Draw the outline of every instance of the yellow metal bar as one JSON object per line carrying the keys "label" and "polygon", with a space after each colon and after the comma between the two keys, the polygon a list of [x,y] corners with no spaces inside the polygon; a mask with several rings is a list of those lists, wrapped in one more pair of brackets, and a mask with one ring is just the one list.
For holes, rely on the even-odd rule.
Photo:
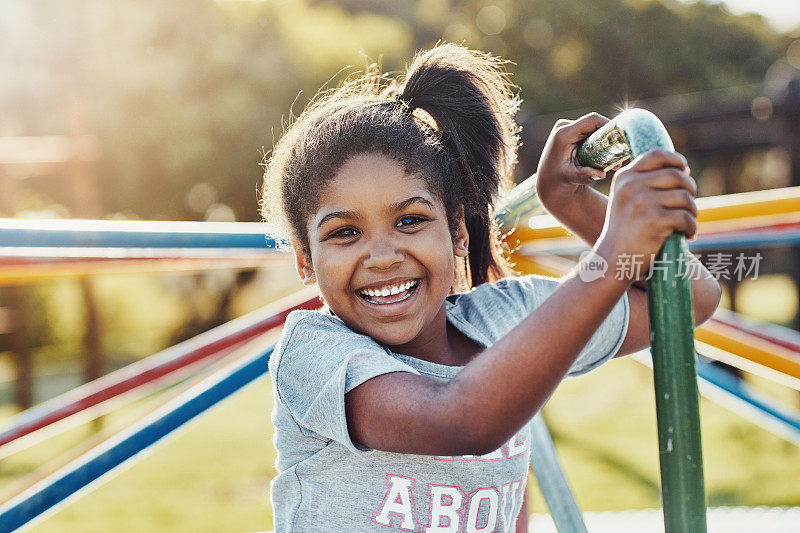
{"label": "yellow metal bar", "polygon": [[[699,236],[728,232],[752,230],[757,229],[778,228],[782,225],[800,224],[800,211],[792,213],[785,213],[706,222],[698,224],[698,232]],[[575,247],[584,244],[578,238],[573,236],[564,228],[560,226],[549,226],[512,234],[511,239],[520,239],[513,243],[514,247],[525,244],[525,253],[536,253]],[[530,237],[530,240],[521,240],[523,236]],[[543,220],[542,224],[548,222]]]}
{"label": "yellow metal bar", "polygon": [[[699,229],[700,234],[723,231],[741,230],[783,223],[800,222],[800,186],[707,197],[697,199]],[[511,239],[523,242],[530,240],[571,237],[570,233],[551,215],[536,215],[529,218],[527,224],[520,224],[510,235]]]}
{"label": "yellow metal bar", "polygon": [[800,391],[800,380],[770,368],[764,366],[739,355],[723,350],[716,346],[702,342],[696,340],[695,344],[697,352],[702,355],[729,365],[757,376],[765,378],[798,391]]}
{"label": "yellow metal bar", "polygon": [[711,320],[695,331],[696,340],[708,344],[762,366],[793,378],[800,380],[800,355],[793,351],[727,325]]}
{"label": "yellow metal bar", "polygon": [[530,256],[526,255],[513,255],[511,259],[511,263],[520,274],[537,274],[552,277],[560,277],[567,273],[574,265],[573,261],[553,255]]}
{"label": "yellow metal bar", "polygon": [[800,187],[782,188],[700,198],[697,202],[699,212],[698,221],[705,222],[790,213],[800,212]]}
{"label": "yellow metal bar", "polygon": [[800,208],[795,212],[779,213],[718,220],[708,220],[698,223],[698,234],[702,235],[730,231],[744,231],[753,229],[774,227],[783,225],[800,223]]}
{"label": "yellow metal bar", "polygon": [[[766,370],[767,377],[774,377],[773,372],[785,377],[779,381],[794,388],[800,383],[800,354],[781,346],[716,321],[712,318],[695,330],[695,337],[697,341],[716,349],[718,351],[703,353],[747,371],[753,371],[753,364]],[[517,254],[512,256],[511,261],[519,272],[525,274],[536,274],[557,277],[565,275],[575,265],[572,261],[557,256],[547,255],[525,256]]]}

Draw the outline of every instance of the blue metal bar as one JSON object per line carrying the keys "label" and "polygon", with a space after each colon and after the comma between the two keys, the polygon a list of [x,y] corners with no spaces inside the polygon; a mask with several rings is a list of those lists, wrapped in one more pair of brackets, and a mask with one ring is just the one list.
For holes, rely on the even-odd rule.
{"label": "blue metal bar", "polygon": [[258,223],[176,222],[80,220],[46,220],[0,219],[0,247],[29,248],[48,247],[71,248],[129,248],[146,249],[179,248],[204,249],[210,248],[247,249],[269,249],[275,247],[275,239],[266,236],[267,225]]}
{"label": "blue metal bar", "polygon": [[701,236],[695,241],[688,243],[691,250],[714,249],[735,249],[742,248],[783,246],[800,244],[800,230],[796,229],[786,230],[774,230],[767,229],[763,230],[740,232],[728,234]]}
{"label": "blue metal bar", "polygon": [[[93,258],[114,260],[119,259],[205,259],[212,260],[227,259],[236,257],[246,259],[260,257],[268,257],[275,258],[275,253],[274,241],[269,241],[261,235],[262,244],[258,248],[254,238],[251,247],[241,247],[237,248],[221,247],[174,248],[168,247],[159,248],[153,247],[148,248],[130,247],[91,247],[17,246],[0,246],[0,258],[26,259],[38,263],[60,259],[80,260]],[[213,244],[212,240],[207,240],[206,244]]]}
{"label": "blue metal bar", "polygon": [[12,532],[66,502],[70,497],[96,483],[104,476],[125,464],[197,416],[268,372],[268,360],[273,348],[260,350],[245,357],[195,386],[150,416],[138,422],[17,496],[0,507],[0,533]]}
{"label": "blue metal bar", "polygon": [[[760,397],[738,378],[730,374],[708,362],[698,360],[698,375],[703,381],[723,391],[733,398],[742,402],[751,408],[753,413],[759,416],[761,423],[766,422],[771,428],[776,426],[780,429],[781,436],[791,440],[800,447],[800,416],[795,413],[791,413],[769,401]],[[742,414],[739,409],[737,413]]]}
{"label": "blue metal bar", "polygon": [[[800,447],[800,415],[791,412],[760,396],[741,380],[708,362],[699,358],[697,362],[698,386],[701,394],[721,405],[730,408],[734,413],[747,419],[765,429],[795,444]],[[635,360],[652,368],[652,357],[648,349],[631,356]]]}
{"label": "blue metal bar", "polygon": [[[153,222],[141,221],[72,221],[0,219],[0,255],[40,255],[37,250],[48,248],[60,248],[62,257],[64,249],[72,249],[71,253],[65,255],[86,256],[79,250],[85,248],[106,248],[128,250],[121,255],[141,255],[142,250],[171,249],[177,258],[192,254],[185,249],[262,250],[274,249],[277,241],[265,234],[266,226],[258,223]],[[728,234],[703,236],[688,244],[690,249],[763,247],[800,244],[800,229],[781,230],[761,230]],[[565,243],[553,249],[541,250],[553,253],[578,253],[585,250],[585,246]],[[151,252],[143,255],[148,257],[155,255]]]}

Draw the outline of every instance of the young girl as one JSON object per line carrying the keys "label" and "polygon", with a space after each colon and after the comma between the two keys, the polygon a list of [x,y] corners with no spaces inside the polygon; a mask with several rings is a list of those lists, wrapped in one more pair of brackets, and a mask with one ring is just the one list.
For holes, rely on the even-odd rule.
{"label": "young girl", "polygon": [[[603,172],[577,166],[574,153],[579,142],[607,121],[597,114],[557,124],[541,156],[537,189],[546,208],[610,264],[607,275],[587,283],[574,274],[558,280],[535,276],[510,277],[492,223],[492,203],[510,182],[518,141],[513,115],[519,104],[497,58],[446,43],[417,56],[398,83],[373,74],[324,95],[302,113],[278,142],[267,166],[262,203],[265,219],[283,224],[291,237],[298,272],[306,285],[317,283],[326,306],[322,310],[291,312],[270,364],[275,401],[273,414],[278,474],[270,486],[277,532],[450,531],[512,531],[523,500],[530,453],[528,423],[565,376],[584,373],[611,358],[648,347],[647,298],[638,279],[620,279],[613,274],[616,257],[641,254],[645,275],[650,259],[673,230],[693,236],[696,230],[695,187],[682,156],[660,151],[641,157],[616,173],[609,199],[587,186]],[[719,287],[710,275],[692,282],[697,323],[708,318],[719,300]]]}

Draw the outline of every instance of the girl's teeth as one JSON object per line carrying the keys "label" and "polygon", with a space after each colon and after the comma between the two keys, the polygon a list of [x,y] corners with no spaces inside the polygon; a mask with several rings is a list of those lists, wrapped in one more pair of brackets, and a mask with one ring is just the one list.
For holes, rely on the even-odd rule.
{"label": "girl's teeth", "polygon": [[415,286],[417,282],[413,280],[411,280],[395,286],[378,289],[365,289],[361,291],[364,295],[372,297],[385,297],[399,294],[410,289],[411,287]]}

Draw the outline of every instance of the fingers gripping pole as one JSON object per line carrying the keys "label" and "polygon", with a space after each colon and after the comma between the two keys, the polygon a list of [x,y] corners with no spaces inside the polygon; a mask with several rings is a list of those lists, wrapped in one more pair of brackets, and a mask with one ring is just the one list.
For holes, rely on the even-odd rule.
{"label": "fingers gripping pole", "polygon": [[[694,320],[689,277],[681,273],[681,265],[685,265],[688,252],[685,236],[674,232],[666,241],[653,262],[653,271],[647,283],[650,326],[650,340],[652,349],[665,527],[667,532],[706,532],[706,514],[700,432],[696,362],[693,331]],[[673,145],[662,123],[650,111],[632,109],[622,113],[588,138],[578,151],[578,160],[583,165],[608,170],[620,163],[655,149],[674,151]]]}

